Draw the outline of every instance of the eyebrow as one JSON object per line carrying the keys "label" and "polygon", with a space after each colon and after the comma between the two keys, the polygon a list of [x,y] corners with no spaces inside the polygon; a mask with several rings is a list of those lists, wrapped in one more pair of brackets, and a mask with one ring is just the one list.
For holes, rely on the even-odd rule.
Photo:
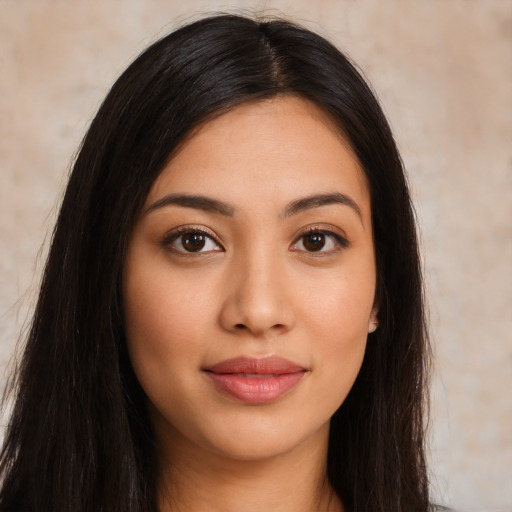
{"label": "eyebrow", "polygon": [[163,197],[148,207],[145,212],[146,214],[169,205],[174,205],[202,210],[219,214],[226,216],[234,216],[235,208],[220,201],[200,195],[174,194],[171,194]]}
{"label": "eyebrow", "polygon": [[361,210],[356,202],[348,195],[336,192],[337,193],[316,194],[298,199],[287,205],[282,214],[284,217],[288,217],[309,209],[335,204],[340,204],[352,208],[362,220],[362,215]]}
{"label": "eyebrow", "polygon": [[[232,217],[236,210],[234,207],[218,200],[204,196],[199,195],[177,194],[169,194],[158,200],[146,209],[145,214],[167,206],[174,205],[189,208],[197,209],[222,215]],[[340,204],[352,208],[362,221],[362,213],[357,203],[348,195],[337,192],[336,193],[316,194],[309,196],[303,197],[293,201],[286,206],[280,216],[283,217],[290,217],[306,210],[334,204]]]}

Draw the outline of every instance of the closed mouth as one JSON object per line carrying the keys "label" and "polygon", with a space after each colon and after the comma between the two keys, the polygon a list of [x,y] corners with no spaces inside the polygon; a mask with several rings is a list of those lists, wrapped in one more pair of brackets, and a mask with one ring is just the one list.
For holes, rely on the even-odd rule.
{"label": "closed mouth", "polygon": [[228,397],[247,404],[256,405],[273,402],[285,395],[295,388],[309,369],[277,356],[268,356],[264,358],[257,358],[242,356],[217,363],[204,369],[205,374],[210,378],[217,390]]}

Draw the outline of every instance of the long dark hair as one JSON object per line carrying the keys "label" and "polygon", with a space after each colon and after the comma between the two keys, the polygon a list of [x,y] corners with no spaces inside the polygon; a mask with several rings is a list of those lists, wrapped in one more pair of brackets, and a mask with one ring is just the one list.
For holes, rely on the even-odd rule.
{"label": "long dark hair", "polygon": [[362,369],[347,399],[332,418],[327,473],[331,484],[349,512],[425,512],[430,509],[424,449],[424,417],[428,352],[421,274],[413,211],[401,160],[386,119],[373,93],[348,59],[321,36],[283,20],[259,21],[232,15],[221,15],[190,23],[160,40],[143,52],[115,83],[93,121],[78,153],[62,204],[24,354],[10,388],[16,399],[0,457],[0,510],[25,512],[156,511],[156,456],[143,393],[135,377],[127,354],[123,324],[121,278],[128,238],[150,188],[174,149],[195,126],[244,102],[291,94],[309,99],[325,111],[344,133],[365,170],[370,188],[378,278],[379,329],[369,337]]}

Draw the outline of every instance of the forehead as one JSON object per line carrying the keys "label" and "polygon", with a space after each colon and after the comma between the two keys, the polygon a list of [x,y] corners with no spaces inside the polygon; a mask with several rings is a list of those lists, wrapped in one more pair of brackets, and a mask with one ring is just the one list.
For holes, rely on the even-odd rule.
{"label": "forehead", "polygon": [[363,211],[369,207],[369,195],[366,176],[350,145],[327,114],[311,102],[301,98],[288,96],[243,104],[214,119],[203,124],[193,132],[172,156],[153,186],[146,203],[152,203],[168,193],[191,193],[212,196],[235,205],[248,206],[254,203],[261,205],[288,201],[313,193],[325,193],[340,192],[351,195]]}

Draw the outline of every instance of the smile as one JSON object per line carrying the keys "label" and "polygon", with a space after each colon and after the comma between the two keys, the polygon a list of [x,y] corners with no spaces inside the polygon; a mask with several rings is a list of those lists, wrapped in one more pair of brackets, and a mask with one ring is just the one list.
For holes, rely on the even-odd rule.
{"label": "smile", "polygon": [[219,392],[244,403],[254,405],[263,404],[275,401],[291,391],[297,386],[308,370],[283,358],[272,356],[262,358],[240,357],[223,361],[215,365],[204,369],[205,373]]}

